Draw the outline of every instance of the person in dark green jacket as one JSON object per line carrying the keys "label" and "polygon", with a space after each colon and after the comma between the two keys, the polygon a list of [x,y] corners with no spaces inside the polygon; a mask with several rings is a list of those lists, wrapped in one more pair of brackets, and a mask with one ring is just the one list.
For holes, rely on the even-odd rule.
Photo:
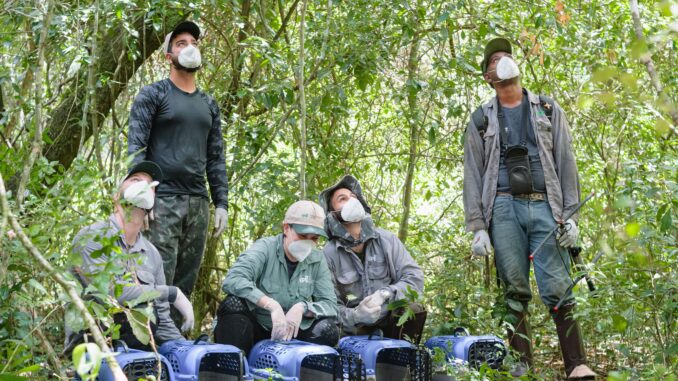
{"label": "person in dark green jacket", "polygon": [[332,346],[337,344],[339,335],[336,318],[337,314],[337,302],[331,276],[323,253],[316,248],[319,236],[327,237],[324,229],[325,213],[319,205],[310,201],[297,201],[287,210],[283,224],[283,232],[275,236],[259,239],[250,248],[240,255],[227,274],[222,287],[227,296],[220,306],[217,315],[217,322],[214,333],[215,342],[233,345],[243,350],[248,354],[255,343],[266,338],[285,341],[293,338],[314,343]]}

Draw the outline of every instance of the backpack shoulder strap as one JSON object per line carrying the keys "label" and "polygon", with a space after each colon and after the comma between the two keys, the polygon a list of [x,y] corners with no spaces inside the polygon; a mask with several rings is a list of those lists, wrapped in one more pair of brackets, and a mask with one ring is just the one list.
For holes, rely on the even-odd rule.
{"label": "backpack shoulder strap", "polygon": [[485,115],[483,111],[482,106],[479,106],[472,114],[472,119],[475,125],[476,126],[481,137],[482,138],[487,129],[488,125],[488,119]]}
{"label": "backpack shoulder strap", "polygon": [[550,122],[552,122],[552,118],[555,101],[551,98],[547,96],[539,94],[540,103],[540,107],[541,106]]}

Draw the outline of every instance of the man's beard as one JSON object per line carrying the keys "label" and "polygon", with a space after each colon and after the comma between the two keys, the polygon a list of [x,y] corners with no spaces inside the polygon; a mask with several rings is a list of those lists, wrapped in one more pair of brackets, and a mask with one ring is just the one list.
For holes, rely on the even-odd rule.
{"label": "man's beard", "polygon": [[178,60],[178,57],[174,55],[171,55],[172,64],[178,69],[176,70],[184,71],[189,73],[193,73],[198,71],[201,67],[202,66],[199,66],[195,68],[188,68],[180,64]]}

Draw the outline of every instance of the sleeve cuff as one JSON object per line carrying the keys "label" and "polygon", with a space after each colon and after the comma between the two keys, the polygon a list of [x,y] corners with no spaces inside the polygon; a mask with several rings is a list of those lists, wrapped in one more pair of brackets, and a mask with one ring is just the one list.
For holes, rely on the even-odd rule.
{"label": "sleeve cuff", "polygon": [[265,295],[263,292],[258,289],[254,289],[250,294],[244,297],[252,303],[256,305],[259,300]]}
{"label": "sleeve cuff", "polygon": [[167,299],[169,303],[174,303],[176,300],[178,292],[177,293],[177,288],[173,286],[168,286],[168,292]]}
{"label": "sleeve cuff", "polygon": [[386,301],[389,303],[393,302],[393,301],[397,300],[398,292],[398,288],[394,286],[389,286],[385,288],[384,289],[388,290],[391,294],[390,298]]}
{"label": "sleeve cuff", "polygon": [[469,222],[467,225],[467,231],[472,232],[474,232],[478,230],[486,230],[486,227],[484,222],[482,221],[472,221],[474,222]]}

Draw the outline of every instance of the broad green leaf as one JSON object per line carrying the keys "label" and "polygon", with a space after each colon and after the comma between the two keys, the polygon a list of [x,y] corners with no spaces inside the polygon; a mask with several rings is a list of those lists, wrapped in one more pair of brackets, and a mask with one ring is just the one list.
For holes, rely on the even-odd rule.
{"label": "broad green leaf", "polygon": [[628,379],[628,374],[625,372],[611,371],[613,372],[608,373],[607,380],[608,381],[627,381]]}
{"label": "broad green leaf", "polygon": [[612,316],[613,322],[613,327],[617,332],[622,333],[627,329],[628,323],[626,319],[621,315],[617,314],[616,314]]}
{"label": "broad green leaf", "polygon": [[150,335],[148,327],[148,317],[143,313],[137,310],[125,310],[125,314],[130,323],[130,325],[132,328],[134,336],[143,344],[148,344],[150,341]]}
{"label": "broad green leaf", "polygon": [[625,231],[629,237],[633,238],[634,237],[640,232],[640,224],[636,222],[629,222],[631,223],[627,223],[625,227]]}
{"label": "broad green leaf", "polygon": [[27,381],[30,380],[26,377],[5,373],[0,373],[0,381]]}
{"label": "broad green leaf", "polygon": [[507,303],[511,310],[518,312],[522,312],[524,309],[523,305],[521,302],[511,299],[507,299]]}
{"label": "broad green leaf", "polygon": [[97,378],[101,364],[102,358],[102,353],[99,347],[93,343],[83,343],[78,345],[73,349],[72,358],[73,363],[79,376],[85,380],[94,380]]}

